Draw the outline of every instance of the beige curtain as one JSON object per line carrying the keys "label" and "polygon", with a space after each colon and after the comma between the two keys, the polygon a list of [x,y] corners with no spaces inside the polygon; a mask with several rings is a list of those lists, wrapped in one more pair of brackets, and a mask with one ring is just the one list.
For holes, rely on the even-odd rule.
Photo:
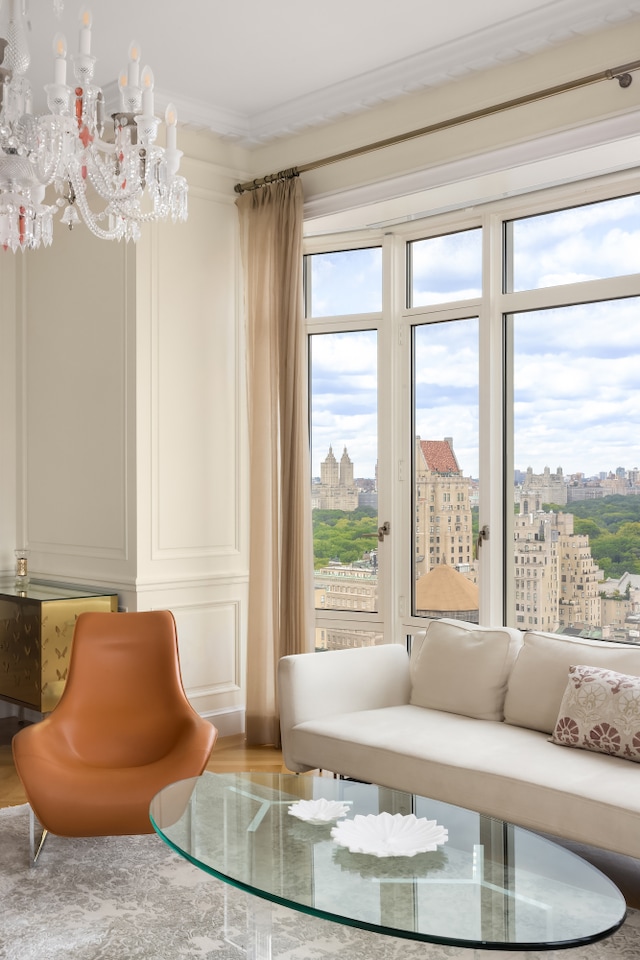
{"label": "beige curtain", "polygon": [[281,656],[311,650],[314,626],[313,575],[305,333],[303,318],[302,258],[303,193],[299,178],[273,183],[241,195],[238,200],[246,289],[245,293],[250,464],[250,544],[247,659],[247,741],[251,744],[280,744],[280,734],[276,682],[277,663]]}

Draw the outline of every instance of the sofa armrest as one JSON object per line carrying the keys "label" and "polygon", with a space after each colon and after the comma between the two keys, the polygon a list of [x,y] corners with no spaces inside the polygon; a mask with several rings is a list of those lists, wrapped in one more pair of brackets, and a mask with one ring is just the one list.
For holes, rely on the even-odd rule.
{"label": "sofa armrest", "polygon": [[386,644],[380,646],[294,655],[281,658],[278,665],[278,686],[283,759],[288,769],[295,771],[310,769],[293,761],[290,749],[290,733],[297,725],[309,720],[320,719],[341,714],[409,703],[410,685],[409,658],[405,648],[398,644]]}

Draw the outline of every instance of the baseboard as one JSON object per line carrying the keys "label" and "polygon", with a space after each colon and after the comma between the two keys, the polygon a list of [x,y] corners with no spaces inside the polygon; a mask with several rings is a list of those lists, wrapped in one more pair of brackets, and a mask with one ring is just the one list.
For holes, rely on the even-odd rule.
{"label": "baseboard", "polygon": [[245,712],[244,708],[231,708],[227,710],[210,711],[200,714],[203,718],[209,720],[218,730],[219,737],[227,737],[245,733]]}

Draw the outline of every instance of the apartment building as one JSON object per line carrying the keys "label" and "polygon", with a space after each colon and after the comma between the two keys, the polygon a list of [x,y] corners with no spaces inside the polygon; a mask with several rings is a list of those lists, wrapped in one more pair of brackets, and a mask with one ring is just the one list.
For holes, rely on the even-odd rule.
{"label": "apartment building", "polygon": [[440,564],[446,564],[455,569],[462,567],[468,568],[473,561],[472,520],[469,498],[470,490],[470,479],[464,476],[455,455],[452,438],[448,437],[443,440],[422,440],[416,436],[415,447],[415,579],[419,580]]}
{"label": "apartment building", "polygon": [[514,571],[515,625],[523,630],[534,629],[553,632],[559,628],[559,578],[558,553],[559,531],[557,525],[557,514],[522,513],[514,519]]}
{"label": "apartment building", "polygon": [[560,572],[560,579],[558,613],[559,626],[563,628],[586,629],[606,626],[602,616],[600,594],[603,575],[602,571],[592,557],[588,536],[573,533],[573,514],[557,514],[559,532],[558,549]]}
{"label": "apartment building", "polygon": [[544,503],[553,503],[561,506],[567,504],[567,487],[561,466],[558,467],[555,473],[551,473],[550,468],[546,466],[542,474],[534,474],[532,468],[528,466],[520,495],[522,507],[522,512],[527,513],[541,511]]}
{"label": "apartment building", "polygon": [[321,509],[351,511],[357,509],[359,501],[359,492],[354,480],[354,466],[345,446],[339,463],[330,447],[327,457],[322,461],[320,482],[312,484],[312,509]]}
{"label": "apartment building", "polygon": [[554,632],[568,630],[591,633],[602,638],[603,623],[600,597],[602,573],[592,557],[588,537],[573,533],[573,514],[538,512],[528,514],[521,513],[515,520],[514,560],[515,564],[515,621],[522,629],[531,628]]}

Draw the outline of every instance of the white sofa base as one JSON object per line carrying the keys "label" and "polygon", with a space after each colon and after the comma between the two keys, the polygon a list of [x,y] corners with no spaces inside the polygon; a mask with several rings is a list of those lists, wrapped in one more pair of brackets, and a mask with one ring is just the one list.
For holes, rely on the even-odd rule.
{"label": "white sofa base", "polygon": [[[535,830],[640,858],[640,791],[635,796],[635,802],[621,806],[621,797],[630,798],[629,764],[616,758],[551,745],[546,734],[492,721],[483,721],[409,705],[341,715],[301,724],[292,733],[290,744],[294,755],[305,757],[310,766],[462,806]],[[451,742],[456,743],[456,754],[452,757]]]}
{"label": "white sofa base", "polygon": [[283,755],[286,766],[294,772],[316,768],[466,807],[537,831],[640,859],[640,764],[612,756],[560,746],[549,741],[549,733],[502,721],[484,720],[411,704],[411,674],[409,657],[402,645],[386,646],[285,657],[279,663],[279,677]]}

